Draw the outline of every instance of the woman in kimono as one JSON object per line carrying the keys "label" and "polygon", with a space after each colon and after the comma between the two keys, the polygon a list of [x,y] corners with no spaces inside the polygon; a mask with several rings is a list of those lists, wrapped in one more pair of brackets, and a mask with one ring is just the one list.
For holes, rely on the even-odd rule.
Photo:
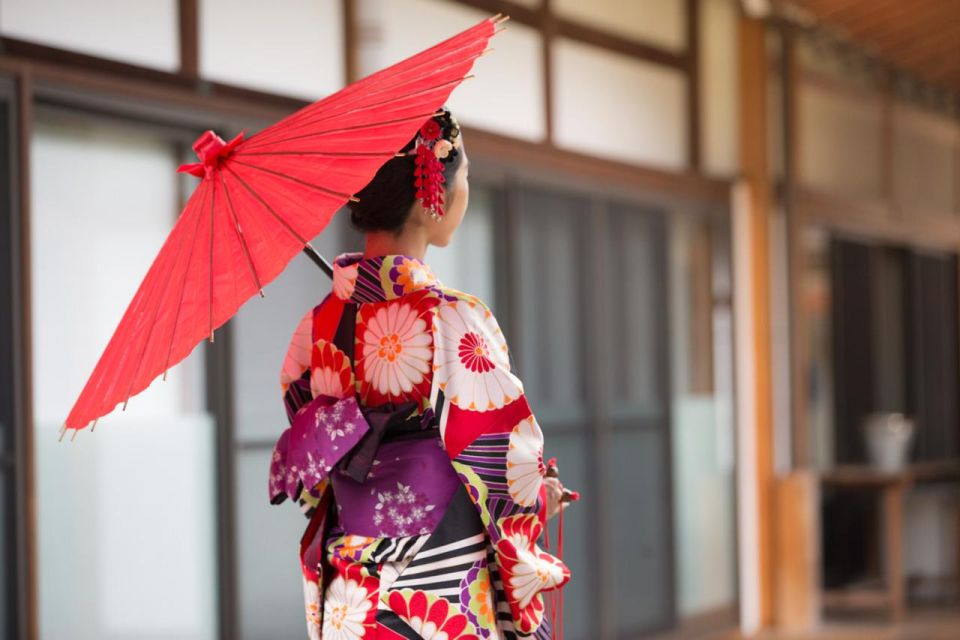
{"label": "woman in kimono", "polygon": [[281,388],[290,426],[279,438],[272,459],[269,482],[271,503],[296,500],[310,521],[301,540],[301,559],[309,638],[322,640],[444,638],[485,639],[552,638],[543,594],[564,586],[571,574],[563,562],[540,547],[547,521],[577,496],[565,489],[543,459],[543,436],[510,363],[507,343],[489,307],[479,298],[443,285],[423,259],[428,245],[446,246],[466,211],[468,199],[468,162],[457,120],[447,111],[428,120],[399,156],[389,160],[350,205],[352,223],[366,234],[365,252],[341,254],[334,261],[333,291],[304,315],[291,340],[281,373]]}

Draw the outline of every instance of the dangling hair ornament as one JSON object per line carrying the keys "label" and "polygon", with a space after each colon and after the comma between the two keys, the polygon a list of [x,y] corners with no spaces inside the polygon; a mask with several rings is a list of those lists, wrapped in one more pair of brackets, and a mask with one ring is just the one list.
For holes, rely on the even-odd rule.
{"label": "dangling hair ornament", "polygon": [[448,110],[443,110],[441,115],[431,117],[423,124],[418,133],[415,145],[415,177],[416,195],[424,208],[434,220],[439,220],[444,214],[443,185],[445,178],[442,164],[452,162],[458,153],[453,142],[459,135],[460,131],[457,121]]}

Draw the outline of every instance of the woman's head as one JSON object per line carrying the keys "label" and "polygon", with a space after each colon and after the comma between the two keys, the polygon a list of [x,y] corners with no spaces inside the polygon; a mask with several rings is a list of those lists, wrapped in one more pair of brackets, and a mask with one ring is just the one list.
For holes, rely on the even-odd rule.
{"label": "woman's head", "polygon": [[441,136],[437,146],[449,141],[449,150],[441,160],[443,179],[443,216],[436,221],[416,197],[415,172],[415,152],[416,135],[401,150],[405,155],[389,159],[366,186],[356,194],[359,202],[349,202],[352,224],[362,232],[388,232],[398,236],[416,227],[426,236],[428,243],[437,246],[446,246],[460,223],[466,210],[469,196],[468,173],[468,161],[463,144],[463,137],[455,118],[444,108],[444,114],[433,118],[440,126]]}

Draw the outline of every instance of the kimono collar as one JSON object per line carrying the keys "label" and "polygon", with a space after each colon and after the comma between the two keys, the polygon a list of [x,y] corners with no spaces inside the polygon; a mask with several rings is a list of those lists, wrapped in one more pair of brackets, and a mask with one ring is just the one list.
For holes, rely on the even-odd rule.
{"label": "kimono collar", "polygon": [[334,271],[333,286],[334,294],[340,299],[358,303],[390,300],[424,288],[440,286],[440,282],[426,263],[414,257],[401,254],[391,254],[364,258],[362,252],[340,254],[333,262]]}

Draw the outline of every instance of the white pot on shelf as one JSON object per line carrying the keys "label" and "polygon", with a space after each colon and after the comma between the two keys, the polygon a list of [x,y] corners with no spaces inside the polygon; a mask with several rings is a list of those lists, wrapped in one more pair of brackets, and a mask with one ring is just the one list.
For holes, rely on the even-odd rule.
{"label": "white pot on shelf", "polygon": [[865,419],[864,430],[869,461],[874,467],[883,471],[895,472],[903,469],[907,464],[911,444],[915,431],[915,422],[900,413],[875,413],[870,415]]}

